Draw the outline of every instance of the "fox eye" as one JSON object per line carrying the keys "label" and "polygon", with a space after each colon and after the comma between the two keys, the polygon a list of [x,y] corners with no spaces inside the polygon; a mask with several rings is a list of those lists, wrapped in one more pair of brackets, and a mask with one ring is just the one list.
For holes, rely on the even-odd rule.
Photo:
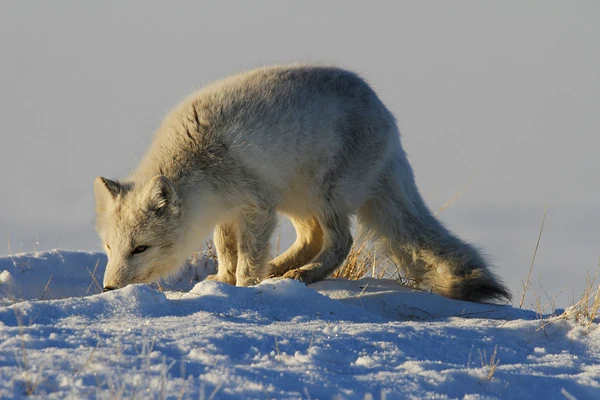
{"label": "fox eye", "polygon": [[105,244],[106,248],[109,250],[111,250],[110,246],[107,244]]}
{"label": "fox eye", "polygon": [[143,253],[148,247],[149,246],[145,246],[141,245],[143,246],[137,246],[132,252],[132,254],[136,254]]}

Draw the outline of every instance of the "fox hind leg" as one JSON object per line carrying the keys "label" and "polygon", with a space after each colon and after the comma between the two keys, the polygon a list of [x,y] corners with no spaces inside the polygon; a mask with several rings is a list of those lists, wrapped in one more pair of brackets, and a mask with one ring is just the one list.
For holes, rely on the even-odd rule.
{"label": "fox hind leg", "polygon": [[345,260],[351,248],[353,241],[350,228],[349,215],[341,215],[331,211],[328,215],[324,215],[317,217],[323,233],[323,244],[321,252],[310,263],[299,268],[290,270],[283,275],[284,278],[290,278],[299,280],[307,284],[321,280],[325,278],[336,270]]}
{"label": "fox hind leg", "polygon": [[319,253],[323,246],[323,232],[317,219],[313,217],[309,218],[300,218],[291,216],[290,219],[296,231],[297,237],[293,245],[283,253],[270,262],[270,267],[272,276],[281,276],[293,268],[298,268],[312,261]]}

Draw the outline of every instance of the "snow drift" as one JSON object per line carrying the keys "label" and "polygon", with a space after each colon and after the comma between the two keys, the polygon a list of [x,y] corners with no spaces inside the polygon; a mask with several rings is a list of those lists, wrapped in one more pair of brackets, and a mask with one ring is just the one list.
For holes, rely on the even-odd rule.
{"label": "snow drift", "polygon": [[600,398],[600,331],[596,320],[589,329],[569,320],[559,320],[542,328],[537,313],[506,306],[461,302],[406,288],[392,281],[369,279],[356,281],[328,280],[307,286],[292,280],[268,280],[254,287],[240,288],[213,281],[198,281],[215,269],[209,258],[202,257],[186,267],[181,277],[158,287],[135,285],[106,293],[99,293],[106,257],[98,253],[55,251],[0,257],[0,398],[67,398],[208,398],[225,399],[254,398],[310,399],[419,398]]}

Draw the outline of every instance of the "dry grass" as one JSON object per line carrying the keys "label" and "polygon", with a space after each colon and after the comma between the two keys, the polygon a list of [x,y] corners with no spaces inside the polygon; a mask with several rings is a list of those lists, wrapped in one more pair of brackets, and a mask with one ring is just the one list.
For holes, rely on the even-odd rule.
{"label": "dry grass", "polygon": [[52,280],[52,274],[50,274],[50,276],[46,284],[43,292],[40,298],[40,300],[44,300],[44,298],[46,294],[49,290],[49,286]]}
{"label": "dry grass", "polygon": [[495,346],[492,354],[488,360],[485,349],[482,351],[480,350],[479,352],[481,363],[483,369],[488,371],[486,377],[487,380],[491,380],[496,370],[496,367],[499,365],[500,361],[497,357],[497,346]]}
{"label": "dry grass", "polygon": [[526,281],[524,283],[523,291],[519,306],[521,309],[524,301],[528,286],[530,283],[530,278],[534,263],[537,252],[541,238],[545,221],[548,205],[546,205],[544,211],[543,218],[541,224],[540,230],[537,241],[534,251],[532,259],[528,273]]}
{"label": "dry grass", "polygon": [[561,314],[542,321],[542,325],[538,330],[543,329],[551,323],[561,320],[569,320],[577,322],[589,331],[595,321],[600,318],[600,285],[596,285],[596,279],[600,265],[599,265],[594,276],[590,276],[588,272],[586,279],[586,283],[583,294],[579,300],[569,307]]}
{"label": "dry grass", "polygon": [[582,297],[581,300],[576,303],[565,312],[571,311],[575,319],[580,323],[584,324],[585,327],[589,329],[596,318],[600,318],[600,316],[598,312],[600,308],[600,285],[594,287],[595,276],[591,280],[588,275],[586,282],[586,288]]}
{"label": "dry grass", "polygon": [[29,263],[29,259],[24,256],[23,254],[18,254],[20,255],[11,256],[13,262],[15,266],[19,266],[21,268],[21,272],[24,273],[27,271],[33,270]]}
{"label": "dry grass", "polygon": [[[546,327],[552,323],[561,320],[568,320],[575,321],[589,330],[596,319],[600,317],[599,313],[600,307],[600,285],[596,285],[596,277],[600,268],[600,262],[594,276],[586,275],[586,284],[581,298],[577,301],[573,298],[571,305],[561,314],[555,315],[556,308],[553,301],[544,290],[545,295],[548,300],[548,304],[543,304],[540,292],[544,289],[539,283],[540,291],[536,291],[531,285],[530,278],[543,231],[548,205],[546,205],[541,223],[540,229],[527,277],[523,284],[523,291],[518,308],[522,308],[524,302],[525,296],[528,291],[532,293],[534,297],[540,325],[537,331],[542,330],[546,335]],[[550,316],[544,315],[550,305],[551,310]],[[554,297],[559,297],[562,291]]]}
{"label": "dry grass", "polygon": [[100,284],[95,275],[96,273],[97,267],[98,269],[100,259],[98,259],[94,267],[93,271],[91,271],[86,267],[87,272],[89,273],[92,279],[92,281],[88,287],[86,292],[86,296],[89,293],[93,286],[95,288],[97,293],[101,293],[103,292],[103,288]]}
{"label": "dry grass", "polygon": [[334,278],[339,278],[353,280],[357,280],[362,278],[369,274],[373,277],[382,278],[385,274],[385,269],[381,264],[377,262],[375,251],[368,247],[366,243],[358,245],[355,242],[343,266],[336,271],[332,276]]}
{"label": "dry grass", "polygon": [[[442,212],[451,205],[458,200],[458,199],[469,187],[477,176],[477,171],[473,176],[462,189],[458,192],[441,207],[434,215],[436,215],[436,216]],[[432,194],[436,192],[437,188],[436,188]]]}

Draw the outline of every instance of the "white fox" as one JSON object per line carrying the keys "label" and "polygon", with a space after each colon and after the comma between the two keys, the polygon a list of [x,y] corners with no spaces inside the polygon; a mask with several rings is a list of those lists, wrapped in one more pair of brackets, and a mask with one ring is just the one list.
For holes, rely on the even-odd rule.
{"label": "white fox", "polygon": [[[510,293],[490,269],[478,250],[446,230],[427,208],[418,191],[412,171],[402,146],[394,117],[368,85],[354,73],[334,67],[295,65],[262,68],[228,78],[207,87],[185,100],[167,116],[138,168],[123,183],[99,177],[94,182],[98,231],[109,258],[104,281],[105,290],[119,288],[131,283],[148,283],[175,272],[213,228],[218,258],[218,273],[208,278],[242,286],[255,285],[270,275],[296,279],[308,284],[326,278],[343,263],[352,245],[351,217],[356,216],[360,233],[371,240],[419,284],[450,298],[474,301],[510,299]],[[287,215],[296,229],[297,239],[287,251],[269,262],[269,242],[277,223],[277,212]]]}

